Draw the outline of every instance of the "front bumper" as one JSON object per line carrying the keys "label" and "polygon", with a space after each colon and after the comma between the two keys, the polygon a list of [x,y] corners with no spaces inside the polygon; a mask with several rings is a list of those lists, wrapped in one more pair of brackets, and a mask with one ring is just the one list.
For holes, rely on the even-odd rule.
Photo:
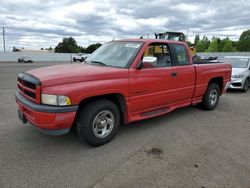
{"label": "front bumper", "polygon": [[26,118],[28,122],[36,127],[43,132],[52,135],[58,135],[67,133],[70,129],[73,124],[76,114],[78,107],[79,106],[71,106],[63,107],[55,106],[51,106],[39,104],[34,103],[24,97],[18,91],[15,93],[16,101],[16,102],[18,109],[23,116],[23,122],[25,122]]}
{"label": "front bumper", "polygon": [[243,89],[244,87],[244,85],[246,78],[231,78],[231,82],[229,88],[230,89]]}

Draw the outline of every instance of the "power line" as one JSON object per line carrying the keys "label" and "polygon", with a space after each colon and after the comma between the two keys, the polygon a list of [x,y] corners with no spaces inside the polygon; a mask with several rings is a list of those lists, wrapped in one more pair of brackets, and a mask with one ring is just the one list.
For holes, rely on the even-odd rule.
{"label": "power line", "polygon": [[5,28],[3,26],[3,45],[4,51],[6,51],[5,44]]}

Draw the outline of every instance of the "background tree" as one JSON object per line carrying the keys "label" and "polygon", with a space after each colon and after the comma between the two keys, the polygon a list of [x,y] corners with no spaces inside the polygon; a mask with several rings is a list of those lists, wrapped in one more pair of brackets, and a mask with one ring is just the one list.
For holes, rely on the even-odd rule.
{"label": "background tree", "polygon": [[[195,47],[196,47],[197,52],[205,52],[209,46],[210,44],[210,42],[206,36],[203,36],[202,40],[199,40]],[[198,38],[197,36],[196,38]]]}
{"label": "background tree", "polygon": [[210,44],[208,50],[207,48],[207,52],[218,52],[218,38],[214,37],[213,36],[212,42]]}
{"label": "background tree", "polygon": [[49,50],[50,51],[54,49],[51,47],[47,48],[44,50]]}
{"label": "background tree", "polygon": [[92,53],[93,52],[103,44],[99,43],[95,43],[97,44],[92,44],[88,46],[85,50],[85,53]]}
{"label": "background tree", "polygon": [[63,38],[62,42],[59,43],[55,48],[55,52],[60,53],[78,53],[80,52],[79,45],[78,47],[76,40],[72,37],[68,37],[70,38]]}
{"label": "background tree", "polygon": [[[222,39],[218,38],[218,52],[223,52],[223,48],[225,44],[226,39],[220,40]],[[228,39],[228,38],[227,37],[227,39]]]}
{"label": "background tree", "polygon": [[194,46],[196,46],[200,40],[199,34],[197,35],[195,35],[194,44]]}
{"label": "background tree", "polygon": [[190,48],[191,47],[193,46],[192,42],[188,41],[187,40],[187,44]]}
{"label": "background tree", "polygon": [[86,50],[87,49],[81,46],[79,46],[79,49],[81,53],[85,53]]}
{"label": "background tree", "polygon": [[[227,37],[228,38],[226,38],[222,40],[219,38],[218,39],[218,52],[231,52],[235,51],[234,46],[232,41]],[[225,46],[226,44],[226,48]]]}
{"label": "background tree", "polygon": [[243,53],[243,51],[248,52],[250,51],[250,30],[248,30],[244,31],[241,35],[239,40],[236,44],[236,48],[238,51],[242,51]]}
{"label": "background tree", "polygon": [[196,51],[199,52],[203,52],[207,49],[206,48],[205,44],[203,40],[202,40],[198,42],[196,46]]}
{"label": "background tree", "polygon": [[229,39],[230,38],[228,38],[224,40],[223,52],[233,52],[234,50],[232,43]]}
{"label": "background tree", "polygon": [[202,40],[205,46],[205,49],[208,49],[210,45],[210,40],[208,40],[208,38],[204,35]]}

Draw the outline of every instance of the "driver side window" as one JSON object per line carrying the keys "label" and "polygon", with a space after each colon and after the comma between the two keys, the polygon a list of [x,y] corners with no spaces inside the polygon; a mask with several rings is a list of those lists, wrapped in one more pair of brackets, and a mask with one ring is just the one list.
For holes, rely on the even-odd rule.
{"label": "driver side window", "polygon": [[156,57],[157,59],[157,63],[156,61],[155,67],[170,67],[172,65],[171,62],[171,58],[169,49],[167,45],[168,44],[150,44],[152,45],[148,46],[144,52],[143,58],[146,57]]}

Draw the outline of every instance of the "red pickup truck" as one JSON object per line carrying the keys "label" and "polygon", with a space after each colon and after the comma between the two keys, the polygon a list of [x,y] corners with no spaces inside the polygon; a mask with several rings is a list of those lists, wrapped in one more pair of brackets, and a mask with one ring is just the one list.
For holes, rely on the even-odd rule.
{"label": "red pickup truck", "polygon": [[47,134],[56,135],[64,134],[69,132],[71,127],[75,124],[78,136],[81,140],[85,140],[90,144],[96,146],[104,144],[111,140],[115,135],[121,123],[128,123],[157,116],[168,113],[178,108],[196,104],[200,104],[205,110],[213,110],[217,105],[219,101],[219,97],[225,92],[230,83],[231,75],[231,65],[222,63],[201,64],[197,65],[192,63],[192,57],[187,45],[181,42],[163,40],[139,39],[127,40],[113,41],[103,45],[87,58],[85,63],[81,64],[55,65],[43,68],[34,69],[18,75],[18,89],[15,94],[19,117],[24,123],[28,122]]}

